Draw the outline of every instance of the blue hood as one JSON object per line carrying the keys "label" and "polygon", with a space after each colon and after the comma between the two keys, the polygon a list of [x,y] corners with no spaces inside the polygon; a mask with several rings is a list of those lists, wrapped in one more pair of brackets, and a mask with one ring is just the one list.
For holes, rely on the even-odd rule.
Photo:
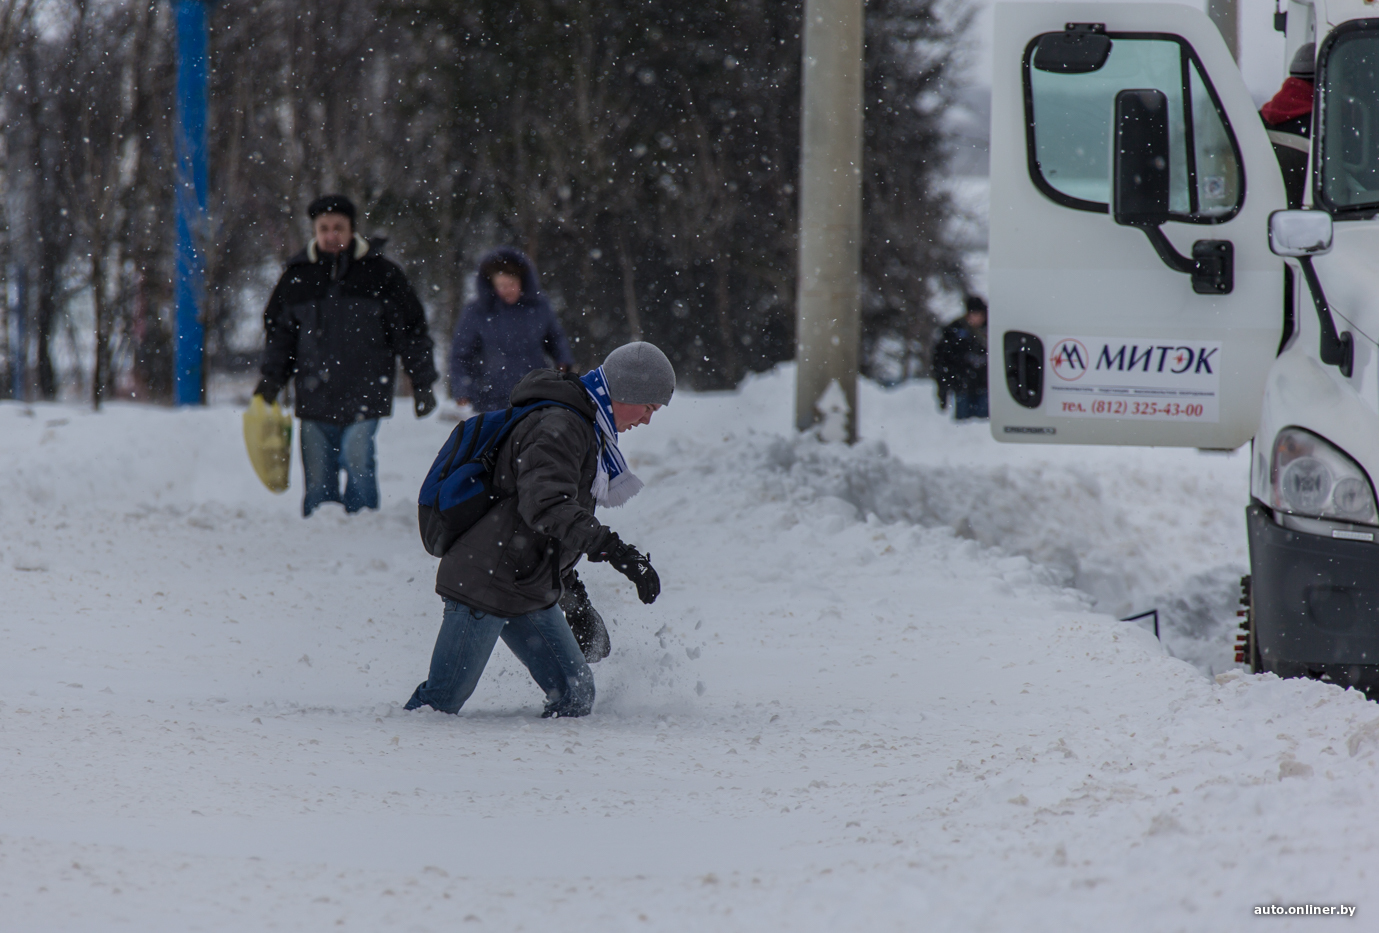
{"label": "blue hood", "polygon": [[476,273],[476,304],[484,310],[490,312],[507,307],[497,295],[489,278],[481,270],[499,260],[518,264],[522,270],[522,296],[513,307],[536,307],[547,302],[541,291],[534,265],[525,254],[513,247],[499,247],[481,256]]}

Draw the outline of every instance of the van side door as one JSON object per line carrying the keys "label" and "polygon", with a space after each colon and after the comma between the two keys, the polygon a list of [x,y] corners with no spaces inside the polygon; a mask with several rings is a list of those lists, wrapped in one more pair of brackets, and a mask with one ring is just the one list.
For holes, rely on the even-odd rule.
{"label": "van side door", "polygon": [[1278,351],[1283,327],[1283,263],[1269,251],[1268,214],[1286,206],[1282,177],[1271,144],[1235,63],[1211,20],[1193,8],[1175,4],[1017,4],[996,5],[991,156],[990,273],[991,428],[997,440],[1011,442],[1177,446],[1235,449],[1256,431],[1267,372]]}

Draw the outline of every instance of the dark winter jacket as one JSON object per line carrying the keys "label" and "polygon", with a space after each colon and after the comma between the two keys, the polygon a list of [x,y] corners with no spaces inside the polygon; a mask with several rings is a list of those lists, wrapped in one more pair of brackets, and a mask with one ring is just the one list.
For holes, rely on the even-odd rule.
{"label": "dark winter jacket", "polygon": [[1260,111],[1283,174],[1289,208],[1296,209],[1301,207],[1307,180],[1307,167],[1311,145],[1310,134],[1313,103],[1313,82],[1299,77],[1289,77],[1277,93]]}
{"label": "dark winter jacket", "polygon": [[265,309],[265,348],[258,392],[271,399],[295,376],[296,414],[303,419],[343,424],[391,415],[397,357],[417,388],[429,387],[436,379],[432,344],[422,306],[400,268],[357,235],[351,248],[336,256],[319,253],[314,242],[289,262]]}
{"label": "dark winter jacket", "polygon": [[468,398],[479,412],[504,408],[514,387],[530,371],[547,366],[546,356],[558,366],[572,366],[574,361],[567,338],[548,301],[540,289],[535,269],[524,254],[512,248],[500,248],[483,257],[480,268],[495,259],[509,259],[523,268],[523,294],[515,304],[507,305],[496,293],[490,280],[480,273],[476,275],[477,298],[465,307],[458,322],[452,342],[450,375],[451,397],[457,399]]}
{"label": "dark winter jacket", "polygon": [[942,393],[953,392],[973,393],[987,390],[988,366],[987,330],[985,326],[973,328],[963,316],[945,327],[932,355],[931,366],[934,378]]}
{"label": "dark winter jacket", "polygon": [[598,442],[594,422],[596,407],[577,376],[538,369],[526,375],[512,393],[511,403],[516,406],[547,398],[563,402],[581,413],[555,407],[540,409],[522,419],[499,449],[494,469],[494,487],[504,497],[450,548],[439,564],[436,593],[483,612],[507,618],[551,606],[561,597],[561,578],[582,555],[597,547],[609,530],[594,517],[595,503],[592,487],[597,471]]}

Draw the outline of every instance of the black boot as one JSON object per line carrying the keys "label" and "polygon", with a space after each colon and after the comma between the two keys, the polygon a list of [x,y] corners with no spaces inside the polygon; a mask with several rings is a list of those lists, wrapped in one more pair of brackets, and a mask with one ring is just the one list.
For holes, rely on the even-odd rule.
{"label": "black boot", "polygon": [[572,568],[562,579],[563,591],[560,601],[560,606],[583,653],[587,663],[596,663],[609,655],[611,648],[609,634],[601,616],[591,603],[584,585]]}

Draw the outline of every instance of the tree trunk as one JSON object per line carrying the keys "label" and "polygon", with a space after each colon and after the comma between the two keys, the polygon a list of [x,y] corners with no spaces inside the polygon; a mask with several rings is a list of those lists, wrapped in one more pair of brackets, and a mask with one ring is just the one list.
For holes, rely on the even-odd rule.
{"label": "tree trunk", "polygon": [[40,244],[37,288],[36,329],[38,394],[43,401],[57,400],[58,390],[56,371],[52,357],[52,339],[58,311],[57,293],[58,287],[56,266],[60,258],[60,250],[49,240],[45,240]]}
{"label": "tree trunk", "polygon": [[621,269],[622,284],[625,312],[632,342],[643,340],[643,335],[637,303],[635,279],[635,262],[628,249],[625,232],[619,223],[617,235],[618,256]]}
{"label": "tree trunk", "polygon": [[89,265],[90,281],[93,297],[94,327],[94,340],[92,382],[92,408],[98,411],[106,394],[110,371],[108,323],[108,313],[106,305],[103,246],[97,239],[92,245]]}
{"label": "tree trunk", "polygon": [[731,298],[726,257],[721,253],[714,258],[715,293],[719,334],[723,351],[721,377],[726,388],[731,388],[736,385],[741,375],[736,334],[731,309]]}

